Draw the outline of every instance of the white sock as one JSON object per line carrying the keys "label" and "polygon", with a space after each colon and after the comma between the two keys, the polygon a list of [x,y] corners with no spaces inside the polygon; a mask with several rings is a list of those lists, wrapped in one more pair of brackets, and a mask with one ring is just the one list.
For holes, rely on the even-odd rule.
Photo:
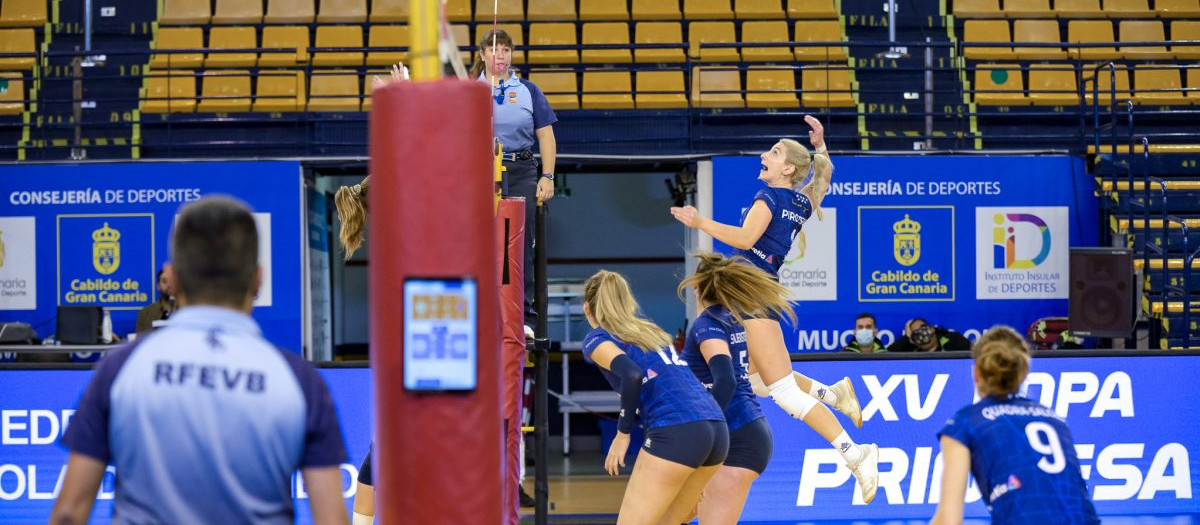
{"label": "white sock", "polygon": [[775,402],[779,406],[795,418],[803,420],[812,409],[819,404],[818,400],[800,390],[793,377],[789,375],[768,386],[770,396]]}
{"label": "white sock", "polygon": [[374,521],[374,515],[370,516],[361,514],[354,512],[352,519],[352,525],[373,525]]}
{"label": "white sock", "polygon": [[823,384],[816,380],[811,380],[811,384],[808,394],[814,397],[829,405],[835,405],[838,399],[836,394],[826,385]]}
{"label": "white sock", "polygon": [[862,458],[862,453],[859,448],[855,443],[844,430],[831,443],[840,453],[848,466],[856,463]]}

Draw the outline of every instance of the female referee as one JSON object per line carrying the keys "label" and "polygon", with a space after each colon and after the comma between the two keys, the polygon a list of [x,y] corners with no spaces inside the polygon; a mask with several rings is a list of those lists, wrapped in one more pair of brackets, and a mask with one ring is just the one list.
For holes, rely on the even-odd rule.
{"label": "female referee", "polygon": [[643,448],[628,482],[618,518],[618,524],[680,524],[689,516],[699,500],[701,491],[725,458],[729,444],[728,430],[720,408],[675,352],[668,334],[654,324],[639,317],[637,303],[626,280],[617,273],[601,270],[587,280],[584,286],[584,314],[593,329],[585,338],[583,348],[585,359],[599,366],[612,387],[620,394],[621,406],[617,433],[605,459],[605,469],[615,476],[624,462],[635,420],[639,417],[646,430]]}
{"label": "female referee", "polygon": [[[744,215],[741,226],[727,225],[702,217],[693,206],[671,208],[672,215],[686,226],[699,229],[719,240],[736,248],[735,253],[774,278],[803,225],[814,212],[821,218],[820,204],[828,188],[833,169],[826,152],[823,137],[823,127],[816,118],[807,115],[804,120],[812,127],[809,136],[817,151],[813,154],[794,140],[782,139],[761,156],[762,167],[758,178],[768,186],[758,192],[751,207]],[[753,318],[744,321],[749,352],[750,381],[758,395],[768,395],[783,409],[796,418],[804,421],[837,448],[856,477],[864,502],[872,502],[878,485],[878,447],[872,444],[857,446],[834,417],[825,418],[822,411],[812,412],[823,401],[849,417],[857,426],[861,426],[861,410],[848,377],[829,387],[793,371],[778,318]],[[811,181],[795,190],[812,170]]]}
{"label": "female referee", "polygon": [[1100,524],[1083,478],[1071,434],[1063,419],[1050,409],[1017,393],[1029,370],[1030,357],[1026,343],[1009,327],[994,327],[982,335],[971,351],[974,359],[973,376],[980,401],[958,411],[939,433],[944,461],[940,501],[932,524],[962,524],[964,499],[969,471],[973,475],[995,523],[1051,523]]}

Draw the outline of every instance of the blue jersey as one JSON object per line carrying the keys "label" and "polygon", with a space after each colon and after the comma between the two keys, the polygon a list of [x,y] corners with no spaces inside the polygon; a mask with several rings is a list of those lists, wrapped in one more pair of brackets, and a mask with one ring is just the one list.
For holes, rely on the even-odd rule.
{"label": "blue jersey", "polygon": [[[554,124],[558,119],[542,91],[533,83],[517,76],[515,71],[510,71],[509,76],[502,81],[501,85],[492,88],[494,103],[493,121],[494,135],[502,142],[504,153],[514,153],[532,148],[536,142],[536,130]],[[487,75],[484,73],[479,76],[480,81],[488,83]]]}
{"label": "blue jersey", "polygon": [[1066,424],[1054,411],[1027,398],[1013,396],[1005,398],[989,397],[958,411],[939,434],[953,438],[969,448],[971,456],[971,470],[995,523],[1100,523],[1082,476],[1072,437]]}
{"label": "blue jersey", "polygon": [[[704,420],[724,421],[721,410],[712,397],[687,369],[686,364],[669,345],[655,351],[647,351],[617,338],[602,328],[596,328],[585,337],[583,345],[585,360],[593,363],[591,355],[599,345],[605,342],[612,342],[640,367],[644,374],[639,403],[639,416],[644,427],[648,429]],[[614,390],[619,390],[619,379],[609,371],[600,369]]]}
{"label": "blue jersey", "polygon": [[732,398],[724,410],[729,429],[733,431],[764,416],[750,384],[746,366],[748,357],[747,352],[745,329],[724,306],[715,305],[708,308],[697,317],[688,333],[682,356],[699,381],[710,389],[713,383],[713,377],[709,366],[700,350],[701,343],[711,339],[718,339],[727,343],[731,356],[737,384]]}
{"label": "blue jersey", "polygon": [[[774,277],[777,273],[803,225],[812,215],[812,204],[806,195],[788,188],[765,187],[755,195],[755,201],[762,200],[768,207],[772,216],[769,225],[757,242],[748,250],[736,250],[733,254],[742,256]],[[747,208],[742,217],[743,224],[750,208]]]}

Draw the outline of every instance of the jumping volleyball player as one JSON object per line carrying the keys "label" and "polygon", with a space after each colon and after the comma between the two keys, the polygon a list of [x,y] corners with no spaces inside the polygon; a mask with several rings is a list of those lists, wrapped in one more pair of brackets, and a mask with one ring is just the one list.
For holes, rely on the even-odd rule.
{"label": "jumping volleyball player", "polygon": [[[820,204],[829,186],[832,168],[823,140],[823,127],[816,118],[806,115],[805,120],[812,128],[808,137],[817,150],[814,155],[793,139],[782,139],[760,157],[763,165],[758,178],[768,186],[756,194],[752,206],[744,214],[741,226],[727,225],[702,217],[693,206],[671,208],[672,215],[688,227],[700,229],[715,238],[736,248],[735,253],[775,279],[784,259],[804,224],[814,212],[821,218]],[[750,380],[756,394],[770,397],[783,409],[796,418],[804,421],[837,449],[856,478],[864,502],[873,501],[878,484],[878,447],[873,444],[858,445],[851,439],[837,420],[820,402],[826,402],[850,418],[857,426],[861,426],[861,410],[848,377],[830,387],[793,371],[778,317],[745,319],[744,323],[749,353]],[[811,181],[796,190],[811,172]]]}
{"label": "jumping volleyball player", "polygon": [[1024,340],[1009,327],[994,327],[982,335],[971,350],[974,359],[973,376],[980,401],[958,411],[939,433],[944,460],[944,468],[940,501],[933,524],[961,524],[968,471],[973,475],[995,523],[1049,523],[1100,524],[1083,479],[1071,434],[1063,419],[1051,409],[1016,394],[1029,370],[1030,357]]}
{"label": "jumping volleyball player", "polygon": [[593,329],[585,338],[583,348],[585,360],[597,364],[612,387],[620,394],[621,406],[617,433],[605,459],[605,469],[615,476],[624,462],[635,420],[639,417],[646,430],[643,448],[628,482],[618,517],[618,524],[679,524],[689,516],[699,500],[701,491],[726,457],[729,444],[729,434],[720,408],[675,352],[670,336],[654,324],[639,317],[637,303],[625,279],[617,273],[601,270],[587,280],[584,286],[584,314]]}

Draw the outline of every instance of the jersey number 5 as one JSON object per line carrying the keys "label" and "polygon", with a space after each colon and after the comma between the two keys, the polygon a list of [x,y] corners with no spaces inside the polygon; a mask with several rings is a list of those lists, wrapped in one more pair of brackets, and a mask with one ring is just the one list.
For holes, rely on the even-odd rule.
{"label": "jersey number 5", "polygon": [[657,352],[666,365],[671,365],[685,366],[688,364],[680,358],[674,347],[667,346],[659,349]]}
{"label": "jersey number 5", "polygon": [[1060,439],[1054,427],[1044,422],[1030,422],[1025,428],[1025,432],[1030,445],[1036,452],[1045,456],[1038,461],[1037,465],[1040,469],[1049,474],[1056,474],[1062,472],[1066,466],[1066,461]]}

